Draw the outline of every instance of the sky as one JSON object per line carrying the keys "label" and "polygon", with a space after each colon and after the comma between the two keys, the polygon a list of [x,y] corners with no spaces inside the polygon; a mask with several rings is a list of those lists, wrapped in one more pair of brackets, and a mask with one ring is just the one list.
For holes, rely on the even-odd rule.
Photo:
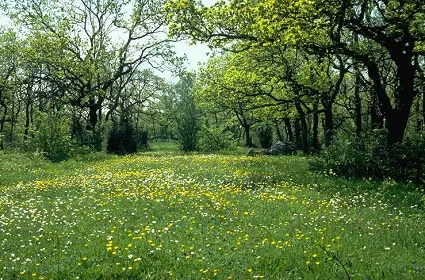
{"label": "sky", "polygon": [[[201,44],[191,45],[186,41],[182,41],[175,44],[176,48],[175,49],[178,55],[186,54],[188,61],[188,70],[196,70],[199,62],[207,62],[208,58],[207,53],[211,52],[211,51],[206,44]],[[214,4],[218,0],[201,0],[202,4],[206,6],[210,6]]]}
{"label": "sky", "polygon": [[180,41],[182,42],[175,43],[175,50],[178,56],[186,55],[188,62],[187,61],[188,69],[189,70],[196,70],[198,67],[198,63],[206,62],[208,59],[208,55],[211,51],[206,44],[202,44],[190,45],[189,42],[185,41]]}

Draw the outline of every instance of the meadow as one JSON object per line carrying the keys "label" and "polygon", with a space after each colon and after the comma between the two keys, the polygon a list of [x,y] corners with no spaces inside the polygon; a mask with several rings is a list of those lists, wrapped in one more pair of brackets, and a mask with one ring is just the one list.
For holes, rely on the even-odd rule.
{"label": "meadow", "polygon": [[124,157],[104,156],[96,159],[72,160],[56,164],[18,154],[0,154],[0,279],[425,279],[425,243],[424,196],[421,190],[388,180],[379,182],[367,178],[356,180],[341,178],[331,170],[320,174],[311,172],[306,158],[293,156],[271,157],[249,157],[239,154],[204,155],[154,151]]}

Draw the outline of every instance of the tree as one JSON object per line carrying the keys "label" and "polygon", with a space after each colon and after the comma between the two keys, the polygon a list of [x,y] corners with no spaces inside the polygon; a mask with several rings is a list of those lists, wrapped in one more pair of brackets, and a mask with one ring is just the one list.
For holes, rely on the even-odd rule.
{"label": "tree", "polygon": [[[10,143],[15,142],[17,134],[15,128],[19,116],[21,112],[21,101],[26,101],[25,108],[27,113],[29,109],[28,100],[25,95],[27,87],[25,84],[25,76],[22,70],[25,63],[22,54],[26,44],[20,39],[15,31],[11,30],[8,30],[0,35],[0,150],[4,150],[6,140]],[[6,133],[6,126],[10,129]]]}
{"label": "tree", "polygon": [[193,151],[197,150],[198,134],[200,128],[199,117],[198,109],[196,107],[193,95],[193,87],[195,76],[193,73],[188,72],[180,74],[180,81],[171,87],[177,97],[177,108],[175,118],[179,135],[180,144],[183,151]]}
{"label": "tree", "polygon": [[221,112],[234,115],[243,129],[245,137],[245,145],[249,147],[253,146],[251,131],[252,126],[262,121],[265,115],[265,108],[275,106],[275,102],[270,102],[263,92],[267,91],[267,83],[257,75],[259,72],[251,71],[243,66],[250,64],[248,55],[241,56],[234,54],[210,59],[208,63],[205,67],[200,69],[197,81],[197,86],[195,91],[198,103],[202,108],[214,113]]}
{"label": "tree", "polygon": [[126,0],[114,1],[110,0],[100,1],[91,0],[74,2],[54,0],[47,1],[37,0],[28,1],[10,1],[8,11],[10,16],[18,23],[27,27],[29,35],[28,39],[33,50],[31,58],[34,64],[43,65],[42,71],[31,77],[46,81],[52,85],[53,94],[65,104],[69,104],[82,110],[86,114],[87,126],[89,130],[93,131],[94,146],[100,148],[100,129],[98,125],[103,116],[102,108],[112,86],[123,76],[131,76],[142,65],[159,69],[167,60],[171,61],[172,52],[169,47],[170,40],[164,35],[165,25],[165,18],[162,8],[163,4],[162,0],[124,1]]}
{"label": "tree", "polygon": [[[182,35],[198,41],[208,41],[210,45],[239,51],[244,49],[275,45],[284,47],[293,46],[320,55],[324,53],[348,56],[353,62],[362,64],[367,70],[375,94],[389,134],[388,140],[392,143],[402,142],[413,101],[419,92],[417,84],[424,79],[421,62],[425,53],[425,31],[423,27],[425,23],[425,8],[420,0],[396,1],[398,0],[379,1],[336,0],[332,1],[319,0],[309,1],[263,1],[255,2],[242,0],[220,1],[209,8],[190,0],[175,0],[167,2],[171,35]],[[395,88],[388,90],[384,83],[384,74],[379,66],[380,58],[377,54],[376,49],[395,68]],[[235,40],[243,41],[243,44],[234,44]],[[358,36],[358,40],[353,40],[353,35]]]}

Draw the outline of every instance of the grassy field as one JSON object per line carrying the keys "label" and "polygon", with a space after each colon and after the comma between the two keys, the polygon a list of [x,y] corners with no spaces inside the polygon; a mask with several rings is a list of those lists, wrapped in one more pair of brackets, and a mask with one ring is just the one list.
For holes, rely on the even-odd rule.
{"label": "grassy field", "polygon": [[172,150],[162,153],[155,147],[152,151],[133,156],[92,158],[55,164],[14,154],[0,154],[0,279],[269,279],[425,279],[425,228],[423,195],[420,191],[398,185],[391,181],[377,182],[370,180],[345,180],[331,171],[321,174],[309,172],[306,158],[296,157],[246,157],[242,155],[183,155]]}

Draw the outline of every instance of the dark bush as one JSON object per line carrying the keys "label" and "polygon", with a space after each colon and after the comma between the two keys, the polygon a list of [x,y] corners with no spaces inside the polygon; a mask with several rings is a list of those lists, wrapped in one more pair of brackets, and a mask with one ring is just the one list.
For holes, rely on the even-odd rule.
{"label": "dark bush", "polygon": [[227,131],[224,127],[208,127],[204,125],[201,129],[199,133],[199,139],[198,143],[200,150],[207,152],[217,151],[230,148],[231,146],[235,145],[231,131]]}
{"label": "dark bush", "polygon": [[258,136],[261,148],[268,149],[272,146],[273,140],[273,131],[272,127],[268,125],[265,125],[258,128]]}
{"label": "dark bush", "polygon": [[148,148],[148,132],[144,130],[139,130],[141,129],[137,130],[136,131],[136,135],[137,149],[139,150]]}
{"label": "dark bush", "polygon": [[390,178],[399,181],[413,181],[421,184],[423,179],[422,170],[425,157],[425,141],[420,137],[417,139],[406,139],[405,143],[401,144],[388,144],[386,131],[382,130],[376,130],[370,135],[361,140],[351,141],[335,140],[332,145],[324,149],[319,157],[309,163],[311,167],[316,170],[327,171],[331,170],[335,173],[347,177],[374,178],[379,179]]}
{"label": "dark bush", "polygon": [[107,141],[107,152],[116,154],[120,155],[129,154],[137,152],[137,140],[135,130],[131,121],[127,118],[122,118],[119,123],[114,122]]}
{"label": "dark bush", "polygon": [[70,134],[69,124],[66,120],[66,116],[57,113],[52,115],[40,114],[39,118],[38,129],[34,133],[34,138],[29,145],[32,145],[34,150],[42,152],[46,158],[54,162],[59,162],[70,158],[73,144]]}

